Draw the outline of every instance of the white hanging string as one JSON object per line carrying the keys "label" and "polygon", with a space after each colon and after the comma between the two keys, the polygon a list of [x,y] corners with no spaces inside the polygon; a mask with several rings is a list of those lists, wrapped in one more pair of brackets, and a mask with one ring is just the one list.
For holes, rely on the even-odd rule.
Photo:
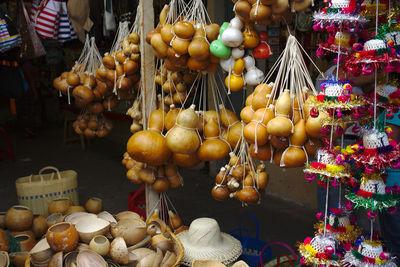
{"label": "white hanging string", "polygon": [[325,208],[324,225],[324,237],[326,234],[326,222],[328,214],[329,194],[329,189],[330,179],[328,176],[327,185],[326,191]]}
{"label": "white hanging string", "polygon": [[[374,79],[374,129],[376,129],[377,117],[377,77],[377,66],[375,66]],[[378,25],[379,7],[379,0],[377,0],[376,3],[376,12],[375,31],[376,36],[378,33]]]}

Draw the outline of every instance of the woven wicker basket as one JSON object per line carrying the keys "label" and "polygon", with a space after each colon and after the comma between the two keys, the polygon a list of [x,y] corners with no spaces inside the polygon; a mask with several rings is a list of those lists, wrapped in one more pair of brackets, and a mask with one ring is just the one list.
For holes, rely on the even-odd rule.
{"label": "woven wicker basket", "polygon": [[[79,205],[78,194],[78,188],[77,173],[72,170],[60,171],[54,167],[49,166],[41,169],[38,174],[19,178],[16,181],[16,187],[19,204],[29,207],[34,214],[40,214],[44,216],[48,216],[48,206],[52,200],[63,197],[71,199],[74,205]],[[53,170],[54,172],[44,174],[42,173],[47,170]]]}

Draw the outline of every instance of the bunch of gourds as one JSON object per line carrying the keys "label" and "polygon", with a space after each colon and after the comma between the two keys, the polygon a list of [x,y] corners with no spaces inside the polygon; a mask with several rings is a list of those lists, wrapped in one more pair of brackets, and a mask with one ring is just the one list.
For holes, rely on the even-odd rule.
{"label": "bunch of gourds", "polygon": [[128,36],[125,36],[119,45],[117,50],[110,53],[106,53],[102,59],[102,65],[97,69],[96,76],[98,79],[105,83],[111,92],[118,96],[119,99],[124,100],[132,100],[135,96],[135,91],[140,90],[140,46],[139,48],[140,38],[139,34],[135,32],[131,32]]}
{"label": "bunch of gourds", "polygon": [[227,157],[232,148],[236,147],[239,143],[242,133],[243,126],[235,114],[235,113],[221,105],[220,108],[220,113],[212,110],[206,111],[196,112],[193,105],[187,109],[172,107],[167,113],[161,108],[156,109],[150,114],[148,122],[148,130],[140,131],[134,134],[129,140],[127,146],[127,150],[129,154],[134,160],[153,166],[158,166],[164,164],[171,158],[176,165],[184,167],[194,167],[201,161],[208,161],[222,159]]}
{"label": "bunch of gourds", "polygon": [[298,12],[302,11],[306,9],[312,4],[312,0],[293,0],[289,2],[289,0],[232,0],[235,4],[234,9],[236,15],[239,16],[242,21],[247,22],[252,22],[261,25],[267,26],[274,22],[280,21],[290,7],[292,12]]}
{"label": "bunch of gourds", "polygon": [[199,78],[199,74],[197,72],[189,71],[173,71],[169,70],[164,63],[157,72],[155,79],[155,83],[160,86],[164,96],[163,100],[164,104],[168,107],[171,105],[181,105],[186,99],[190,91],[194,92],[194,90],[190,90],[194,82]]}
{"label": "bunch of gourds", "polygon": [[81,108],[87,107],[91,103],[96,102],[100,102],[103,107],[109,109],[117,105],[117,99],[111,99],[107,101],[102,100],[111,95],[111,90],[109,86],[96,76],[96,69],[101,65],[101,58],[94,40],[93,38],[86,40],[83,50],[78,60],[69,72],[64,72],[58,77],[53,80],[53,86],[62,94],[67,95],[70,103],[70,94],[74,97],[76,105]]}
{"label": "bunch of gourds", "polygon": [[[258,33],[254,28],[252,24],[244,24],[239,17],[234,17],[229,23],[225,22],[221,27],[219,35],[219,38],[211,43],[210,50],[212,54],[221,59],[220,65],[228,74],[225,80],[226,87],[231,91],[238,91],[244,88],[245,84],[252,86],[259,84],[264,79],[264,73],[255,66],[255,60],[251,53],[245,57],[246,49],[252,51],[260,45],[260,37]],[[265,50],[264,48],[263,52],[258,52],[257,56],[261,58],[269,58],[272,54],[270,50]],[[265,41],[263,41],[262,45],[265,45]],[[266,53],[268,55],[263,55],[262,53]]]}
{"label": "bunch of gourds", "polygon": [[[73,128],[77,134],[82,135],[89,139],[96,137],[96,136],[101,138],[106,136],[112,129],[112,123],[104,118],[102,114],[98,112],[93,112],[94,110],[93,108],[89,108],[90,111],[84,113],[78,116],[76,120],[72,123]],[[94,103],[90,105],[102,105],[99,103]]]}
{"label": "bunch of gourds", "polygon": [[128,179],[136,184],[150,184],[155,192],[161,193],[166,191],[170,188],[175,188],[179,187],[183,185],[183,179],[179,173],[176,165],[172,163],[167,163],[162,165],[156,166],[147,166],[143,163],[135,160],[131,158],[128,152],[124,153],[122,163],[128,170],[126,174],[127,179]]}
{"label": "bunch of gourds", "polygon": [[214,199],[221,201],[227,199],[228,197],[235,198],[246,204],[254,204],[260,201],[260,195],[266,187],[268,182],[268,175],[265,171],[265,164],[259,164],[255,171],[251,161],[248,160],[248,157],[241,157],[232,152],[231,151],[229,163],[226,166],[221,168],[219,172],[216,176],[216,184],[212,189],[211,193]]}
{"label": "bunch of gourds", "polygon": [[299,100],[300,98],[305,100],[308,92],[304,90],[302,95],[295,95],[291,97],[289,90],[283,90],[277,100],[273,99],[272,91],[274,84],[261,84],[257,86],[252,94],[250,94],[246,100],[246,105],[241,112],[241,120],[247,124],[243,130],[243,135],[245,139],[250,144],[250,155],[256,159],[266,161],[271,160],[272,155],[276,165],[289,168],[294,167],[302,167],[307,161],[308,157],[306,151],[303,147],[307,141],[306,122],[301,115],[303,107],[299,103],[305,102]]}
{"label": "bunch of gourds", "polygon": [[142,105],[140,99],[136,98],[138,99],[135,99],[131,107],[127,110],[126,114],[132,118],[132,123],[130,127],[130,130],[132,134],[139,131],[143,129],[143,124]]}
{"label": "bunch of gourds", "polygon": [[[216,24],[208,24],[202,19],[196,16],[192,16],[183,13],[178,17],[174,17],[176,7],[166,5],[160,14],[159,26],[147,33],[146,40],[152,47],[157,58],[164,60],[165,67],[171,71],[185,71],[189,70],[206,73],[215,71],[218,67],[219,59],[211,54],[209,50],[210,43],[217,39],[220,27]],[[205,9],[202,3],[198,3],[200,1],[192,1],[193,4],[197,4],[196,8],[188,6],[186,12],[190,11],[194,15],[202,9]]]}

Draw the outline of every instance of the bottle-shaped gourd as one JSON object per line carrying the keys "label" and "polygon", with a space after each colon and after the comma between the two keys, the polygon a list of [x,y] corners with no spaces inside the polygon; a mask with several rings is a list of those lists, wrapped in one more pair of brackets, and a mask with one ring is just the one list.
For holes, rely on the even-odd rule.
{"label": "bottle-shaped gourd", "polygon": [[232,91],[239,91],[243,89],[245,82],[243,75],[242,76],[245,67],[245,63],[244,59],[240,58],[239,58],[234,64],[232,72],[227,76],[225,80],[225,84],[228,89]]}
{"label": "bottle-shaped gourd", "polygon": [[177,118],[177,122],[173,128],[169,130],[166,136],[166,142],[168,147],[172,152],[190,154],[196,152],[200,145],[200,141],[199,136],[197,132],[198,120],[198,115],[194,112],[195,105],[192,105],[191,107],[185,110],[181,111]]}
{"label": "bottle-shaped gourd", "polygon": [[228,156],[228,154],[230,151],[230,147],[227,142],[220,139],[220,133],[219,126],[214,119],[209,119],[205,125],[204,130],[204,136],[206,140],[203,142],[198,151],[197,154],[200,160],[205,161],[209,161],[222,159]]}
{"label": "bottle-shaped gourd", "polygon": [[232,148],[235,148],[240,139],[242,135],[242,131],[243,127],[242,123],[239,121],[236,115],[233,111],[227,109],[222,105],[220,105],[221,121],[222,123],[228,130],[226,137],[226,139]]}
{"label": "bottle-shaped gourd", "polygon": [[288,117],[292,107],[289,90],[285,89],[281,94],[276,102],[275,109],[275,115],[276,117],[269,121],[267,125],[268,134],[276,136],[283,136],[283,137],[291,135],[293,131],[293,123]]}
{"label": "bottle-shaped gourd", "polygon": [[266,126],[270,120],[274,118],[274,114],[273,111],[275,106],[271,105],[267,108],[261,108],[256,111],[253,116],[251,121],[245,126],[243,130],[243,134],[247,142],[251,144],[256,144],[259,146],[265,145],[268,141],[268,134]]}

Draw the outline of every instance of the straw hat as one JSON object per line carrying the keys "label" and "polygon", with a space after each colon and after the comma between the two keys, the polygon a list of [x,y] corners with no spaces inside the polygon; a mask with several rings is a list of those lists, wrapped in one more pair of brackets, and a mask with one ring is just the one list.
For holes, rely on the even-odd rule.
{"label": "straw hat", "polygon": [[345,197],[353,203],[354,203],[356,208],[359,207],[363,207],[372,211],[378,210],[381,211],[395,206],[399,202],[398,198],[399,190],[395,187],[386,187],[384,182],[380,174],[366,174],[365,172],[361,178],[360,185],[359,189],[355,192],[348,192]]}
{"label": "straw hat", "polygon": [[184,247],[184,255],[181,264],[188,266],[190,266],[194,260],[201,259],[207,259],[216,260],[224,264],[228,264],[233,262],[241,255],[242,249],[241,242],[228,234],[220,232],[220,228],[216,220],[209,218],[198,218],[192,222],[188,230],[182,232],[177,235]]}
{"label": "straw hat", "polygon": [[[332,208],[329,217],[325,220],[324,216],[319,218],[320,222],[316,223],[315,227],[318,233],[323,234],[326,229],[326,235],[330,236],[336,240],[340,243],[353,242],[361,235],[362,229],[356,226],[354,222],[350,217],[349,213],[340,208]],[[325,228],[324,222],[326,222],[326,226]]]}
{"label": "straw hat", "polygon": [[396,168],[400,161],[400,148],[398,143],[394,140],[389,140],[386,132],[382,130],[374,129],[369,129],[364,132],[363,137],[363,146],[358,145],[352,146],[355,148],[354,152],[351,156],[356,162],[359,166],[365,166],[369,168],[374,168],[378,170],[392,167]]}
{"label": "straw hat", "polygon": [[359,244],[358,249],[356,245],[356,247],[346,253],[341,262],[348,265],[356,266],[365,267],[394,267],[397,265],[393,261],[393,259],[388,252],[384,251],[382,246],[382,242],[378,240],[364,240]]}
{"label": "straw hat", "polygon": [[301,255],[302,256],[301,263],[305,265],[314,265],[339,266],[339,257],[336,253],[336,244],[335,240],[331,237],[321,235],[317,234],[314,238],[308,237],[304,240],[304,242],[299,244],[298,248]]}

